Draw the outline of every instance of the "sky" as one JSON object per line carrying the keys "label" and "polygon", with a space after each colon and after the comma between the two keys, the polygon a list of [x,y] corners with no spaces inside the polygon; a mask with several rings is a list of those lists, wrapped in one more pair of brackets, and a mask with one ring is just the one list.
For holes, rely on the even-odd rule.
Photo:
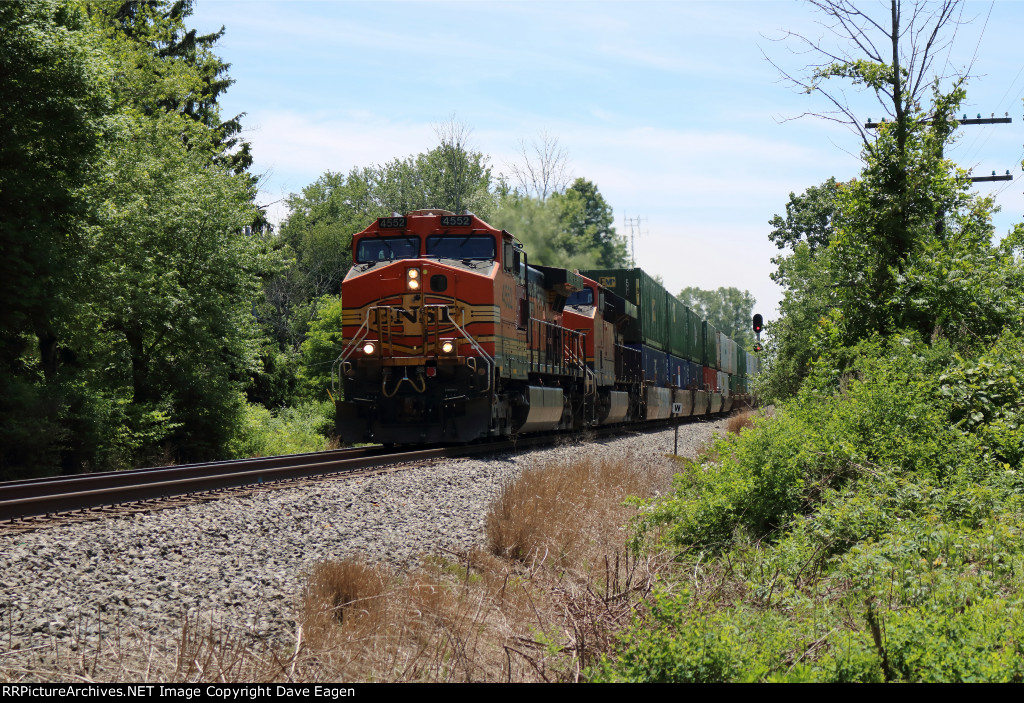
{"label": "sky", "polygon": [[[667,289],[735,287],[752,292],[766,320],[775,317],[782,290],[769,279],[778,250],[768,239],[770,218],[783,213],[789,196],[832,177],[847,181],[860,171],[860,139],[847,126],[801,114],[826,112],[831,107],[821,94],[802,94],[784,81],[772,63],[799,75],[810,61],[785,34],[789,30],[840,47],[809,4],[794,1],[560,2],[340,2],[196,0],[190,25],[204,32],[227,29],[216,48],[236,82],[221,100],[224,115],[243,113],[244,137],[252,143],[255,172],[262,175],[260,199],[275,222],[287,216],[284,200],[328,171],[343,172],[427,151],[437,145],[435,126],[453,119],[471,128],[470,146],[489,156],[492,172],[509,174],[521,144],[546,132],[566,150],[571,175],[592,180],[614,211],[617,231],[632,237],[637,265],[664,280]],[[1024,1],[965,2],[955,36],[936,62],[936,70],[970,73],[963,111],[972,116],[1010,113],[1012,124],[964,127],[947,155],[977,175],[1010,172],[1014,181],[976,184],[980,193],[998,195],[997,237],[1024,219],[1024,60],[1019,41],[1024,25]],[[873,96],[846,90],[860,118],[878,120],[884,115]],[[869,15],[886,17],[889,2],[858,2]]]}

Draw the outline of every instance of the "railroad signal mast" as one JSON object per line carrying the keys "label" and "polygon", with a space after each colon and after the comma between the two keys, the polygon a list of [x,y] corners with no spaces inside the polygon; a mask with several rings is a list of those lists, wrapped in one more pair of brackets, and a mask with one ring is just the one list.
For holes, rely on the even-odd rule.
{"label": "railroad signal mast", "polygon": [[763,349],[760,340],[761,333],[763,329],[763,318],[761,314],[754,314],[752,321],[752,328],[756,335],[757,339],[754,345],[753,349],[755,353],[760,353]]}

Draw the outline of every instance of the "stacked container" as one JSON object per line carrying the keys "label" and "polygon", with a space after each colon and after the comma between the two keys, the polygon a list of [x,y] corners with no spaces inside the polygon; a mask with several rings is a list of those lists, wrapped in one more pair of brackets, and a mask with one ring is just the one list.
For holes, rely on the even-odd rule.
{"label": "stacked container", "polygon": [[691,352],[691,343],[688,324],[690,312],[689,308],[675,297],[666,291],[666,308],[668,316],[668,337],[669,343],[668,350],[670,354],[680,359],[689,359]]}
{"label": "stacked container", "polygon": [[703,324],[701,319],[693,310],[688,310],[689,339],[691,344],[688,359],[698,365],[703,365],[705,344],[704,343]]}
{"label": "stacked container", "polygon": [[627,344],[643,344],[658,350],[669,351],[669,315],[666,294],[662,286],[649,275],[637,267],[630,269],[603,269],[580,271],[581,275],[596,281],[637,306],[637,318],[623,326],[623,333]]}
{"label": "stacked container", "polygon": [[712,323],[705,321],[702,323],[704,352],[700,362],[704,367],[718,368],[718,351],[717,330]]}

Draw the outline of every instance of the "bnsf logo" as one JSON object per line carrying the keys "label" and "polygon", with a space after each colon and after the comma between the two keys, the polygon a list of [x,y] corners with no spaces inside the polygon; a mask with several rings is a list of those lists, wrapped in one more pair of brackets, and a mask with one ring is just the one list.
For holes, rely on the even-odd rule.
{"label": "bnsf logo", "polygon": [[[388,324],[401,325],[407,322],[414,324],[422,321],[428,324],[433,324],[441,322],[451,322],[451,310],[447,307],[412,307],[407,309],[400,307],[393,307],[389,309]],[[378,309],[378,316],[383,312]]]}

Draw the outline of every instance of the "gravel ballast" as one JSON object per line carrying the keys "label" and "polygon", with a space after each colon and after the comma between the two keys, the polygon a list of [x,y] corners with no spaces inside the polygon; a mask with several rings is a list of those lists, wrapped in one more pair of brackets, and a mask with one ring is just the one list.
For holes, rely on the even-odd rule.
{"label": "gravel ballast", "polygon": [[[176,636],[184,615],[204,618],[259,639],[285,641],[294,635],[296,610],[308,569],[319,561],[360,555],[370,562],[387,562],[403,569],[416,565],[424,554],[459,552],[483,543],[485,515],[501,488],[527,467],[583,457],[616,458],[663,467],[668,477],[675,433],[670,429],[499,456],[482,459],[447,460],[394,473],[325,481],[300,487],[260,490],[249,494],[181,507],[0,536],[0,650],[7,660],[12,651],[61,642],[87,641],[123,628],[145,633],[157,639]],[[679,455],[691,456],[715,433],[725,433],[725,420],[684,424],[679,429]]]}

